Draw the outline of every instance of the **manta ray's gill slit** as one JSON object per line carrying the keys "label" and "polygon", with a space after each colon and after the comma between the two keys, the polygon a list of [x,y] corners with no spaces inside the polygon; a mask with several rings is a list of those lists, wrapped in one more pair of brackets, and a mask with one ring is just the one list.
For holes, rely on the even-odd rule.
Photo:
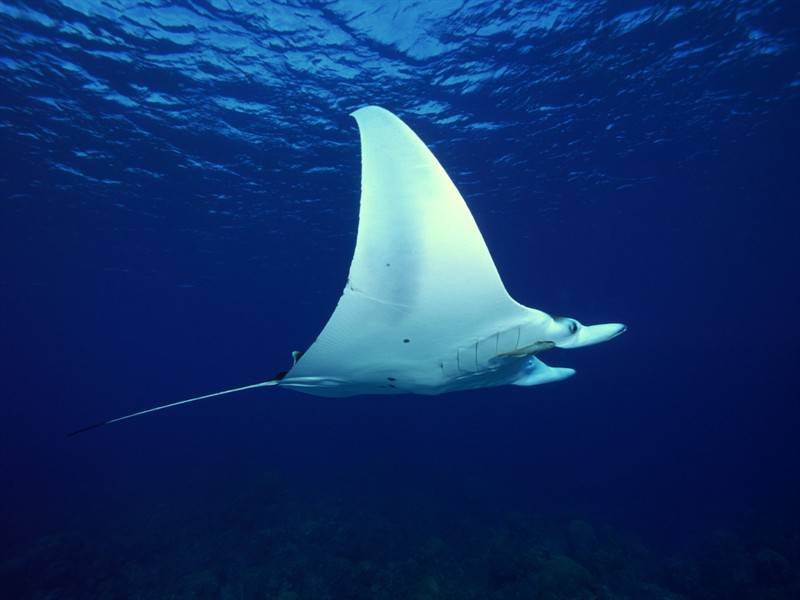
{"label": "manta ray's gill slit", "polygon": [[[479,372],[479,367],[477,357],[477,342],[476,342],[467,346],[459,347],[456,351],[457,367],[460,372],[469,374]],[[474,367],[468,364],[470,360],[474,360]]]}

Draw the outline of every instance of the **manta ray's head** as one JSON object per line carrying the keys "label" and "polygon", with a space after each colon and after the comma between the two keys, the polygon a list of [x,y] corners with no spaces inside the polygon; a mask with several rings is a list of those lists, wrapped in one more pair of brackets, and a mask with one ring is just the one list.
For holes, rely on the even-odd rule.
{"label": "manta ray's head", "polygon": [[558,348],[576,348],[595,344],[607,341],[621,334],[626,330],[626,325],[619,323],[600,324],[587,326],[572,318],[560,317],[554,317],[551,326],[551,339]]}

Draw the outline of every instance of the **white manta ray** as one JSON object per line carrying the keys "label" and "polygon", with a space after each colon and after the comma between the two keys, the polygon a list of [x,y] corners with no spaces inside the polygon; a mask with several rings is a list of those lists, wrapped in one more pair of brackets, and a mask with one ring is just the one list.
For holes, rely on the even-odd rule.
{"label": "white manta ray", "polygon": [[541,311],[521,305],[509,296],[478,228],[461,195],[433,154],[406,124],[384,108],[369,106],[353,112],[359,128],[362,148],[362,186],[359,223],[356,245],[345,290],[327,324],[306,353],[293,352],[295,362],[290,370],[264,382],[171,403],[89,426],[78,432],[185,403],[259,387],[280,386],[319,396],[340,397],[362,394],[434,394],[508,384],[528,386],[564,379],[574,374],[574,369],[549,367],[534,355],[550,348],[575,348],[606,341],[625,331],[625,326],[619,323],[584,326],[575,319],[553,317]]}

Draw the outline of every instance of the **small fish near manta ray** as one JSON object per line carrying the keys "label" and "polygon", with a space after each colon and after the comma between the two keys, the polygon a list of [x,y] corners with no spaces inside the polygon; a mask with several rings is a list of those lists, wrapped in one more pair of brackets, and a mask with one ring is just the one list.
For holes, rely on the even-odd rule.
{"label": "small fish near manta ray", "polygon": [[293,352],[294,363],[290,370],[267,381],[170,403],[85,427],[69,435],[178,405],[255,388],[279,386],[318,396],[341,397],[364,394],[434,394],[504,385],[530,386],[564,379],[576,373],[573,369],[549,367],[534,355],[550,348],[575,348],[604,342],[624,332],[625,326],[617,323],[586,326],[571,318],[557,318],[518,303],[508,295],[481,234],[463,198],[433,154],[405,123],[384,108],[369,106],[351,113],[358,125],[362,150],[362,186],[358,232],[347,284],[330,319],[306,353]]}

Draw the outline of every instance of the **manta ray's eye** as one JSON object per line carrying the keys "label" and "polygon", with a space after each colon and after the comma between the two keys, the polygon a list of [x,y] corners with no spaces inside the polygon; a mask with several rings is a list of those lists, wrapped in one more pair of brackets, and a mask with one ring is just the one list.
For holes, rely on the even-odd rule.
{"label": "manta ray's eye", "polygon": [[569,324],[569,330],[570,334],[575,334],[578,328],[577,325],[574,321]]}

